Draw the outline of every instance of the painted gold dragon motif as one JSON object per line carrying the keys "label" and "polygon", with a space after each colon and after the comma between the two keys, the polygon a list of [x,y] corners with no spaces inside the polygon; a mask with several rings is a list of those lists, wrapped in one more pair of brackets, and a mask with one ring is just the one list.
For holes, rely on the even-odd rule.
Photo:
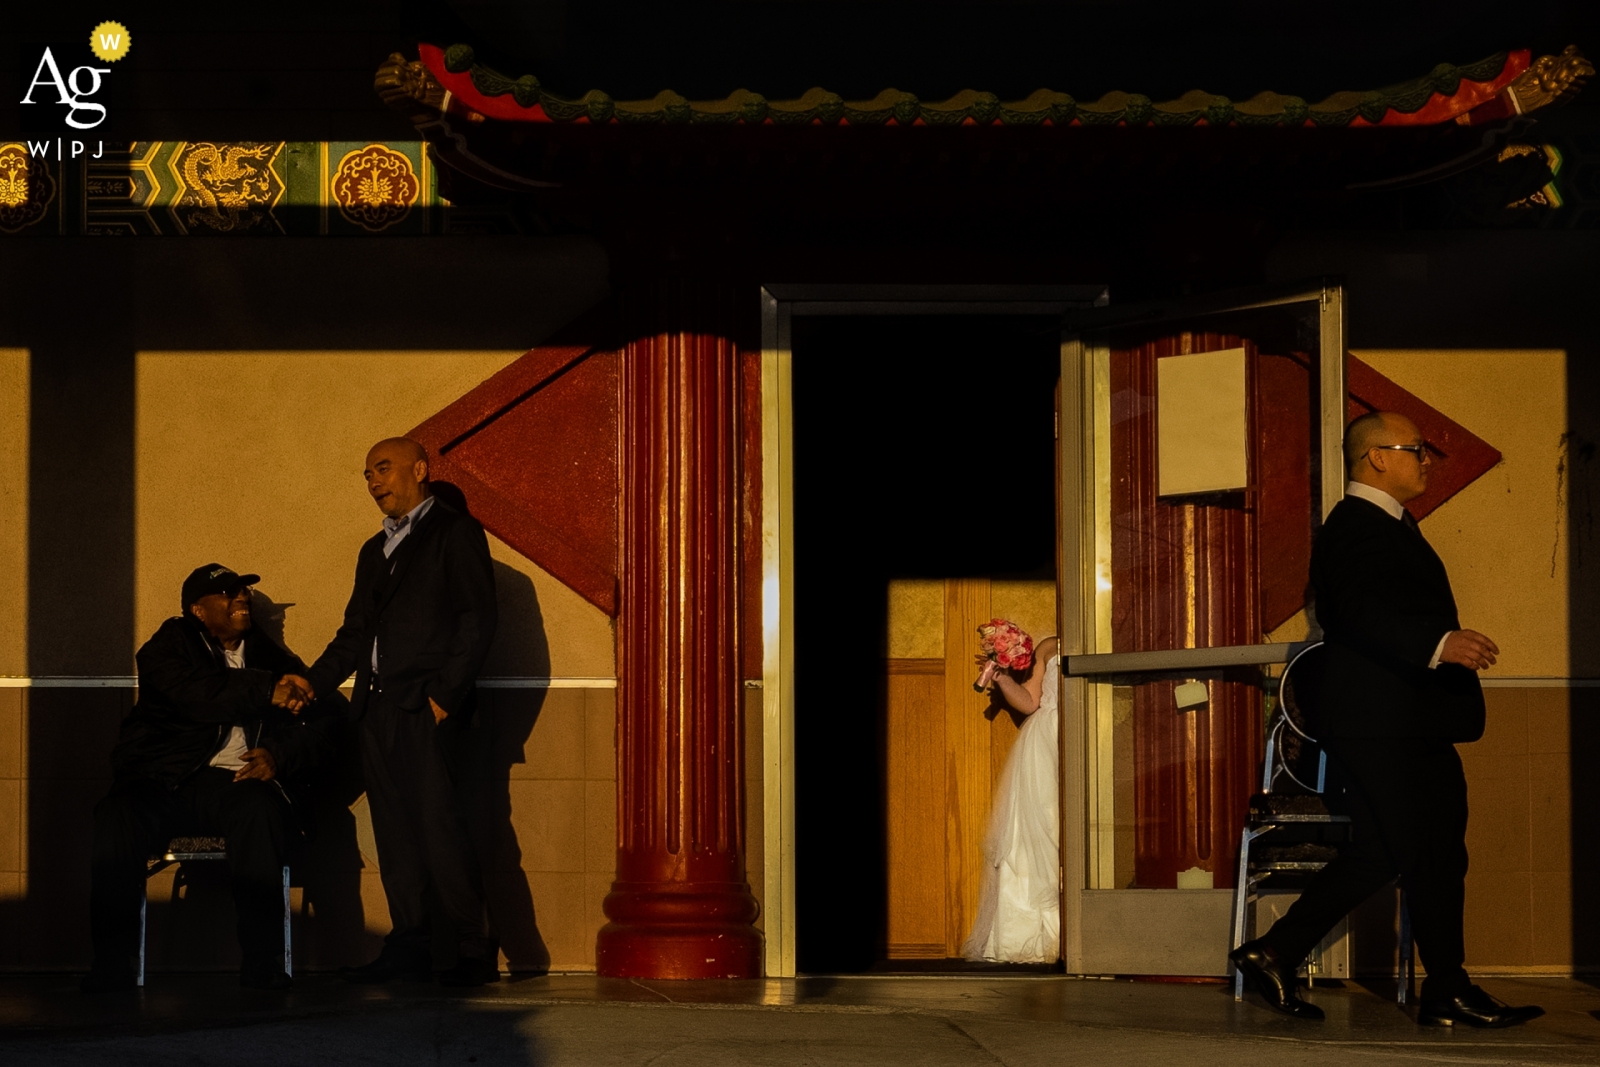
{"label": "painted gold dragon motif", "polygon": [[187,232],[240,232],[258,228],[267,229],[278,228],[270,210],[283,192],[283,183],[270,165],[284,145],[280,142],[251,142],[229,143],[196,142],[183,144],[169,164],[182,190],[171,209],[175,219]]}

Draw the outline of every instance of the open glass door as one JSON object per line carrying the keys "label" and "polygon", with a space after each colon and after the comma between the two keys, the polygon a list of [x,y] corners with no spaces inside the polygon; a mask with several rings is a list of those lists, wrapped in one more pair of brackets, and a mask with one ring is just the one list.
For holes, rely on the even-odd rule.
{"label": "open glass door", "polygon": [[1062,757],[1063,956],[1069,973],[1226,975],[1236,850],[1261,759],[1263,712],[1270,676],[1308,633],[1305,596],[1312,532],[1343,493],[1341,446],[1346,404],[1341,289],[1333,283],[1297,287],[1073,315],[1063,333],[1060,432],[1060,632],[1063,638]]}

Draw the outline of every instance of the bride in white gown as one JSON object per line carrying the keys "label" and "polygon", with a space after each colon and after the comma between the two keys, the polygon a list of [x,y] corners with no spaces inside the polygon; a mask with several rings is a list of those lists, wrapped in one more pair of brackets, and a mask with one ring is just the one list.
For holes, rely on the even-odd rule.
{"label": "bride in white gown", "polygon": [[1058,712],[1059,664],[1055,637],[1040,641],[1029,674],[1019,682],[1012,671],[997,671],[995,683],[1007,706],[1026,716],[1006,761],[995,795],[983,849],[984,867],[979,908],[973,927],[961,950],[965,959],[1012,962],[1053,962],[1059,958],[1059,777]]}

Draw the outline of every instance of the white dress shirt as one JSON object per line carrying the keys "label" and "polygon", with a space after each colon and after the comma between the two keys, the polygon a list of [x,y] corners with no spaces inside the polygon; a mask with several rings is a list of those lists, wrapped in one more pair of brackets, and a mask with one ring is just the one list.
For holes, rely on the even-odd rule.
{"label": "white dress shirt", "polygon": [[[244,755],[248,748],[244,728],[236,723],[232,728],[225,744],[210,760],[209,766],[238,771],[246,765]],[[228,668],[240,669],[244,668],[244,647],[242,639],[235,650],[222,649]]]}
{"label": "white dress shirt", "polygon": [[383,551],[386,558],[391,557],[394,551],[431,507],[435,498],[430,495],[399,519],[386,517],[382,523],[386,536]]}
{"label": "white dress shirt", "polygon": [[[1379,507],[1397,521],[1403,521],[1405,510],[1402,504],[1387,492],[1372,486],[1352,480],[1346,483],[1346,495],[1362,499]],[[1435,669],[1439,665],[1445,643],[1453,631],[1448,631],[1440,640],[1428,665],[1429,669]]]}

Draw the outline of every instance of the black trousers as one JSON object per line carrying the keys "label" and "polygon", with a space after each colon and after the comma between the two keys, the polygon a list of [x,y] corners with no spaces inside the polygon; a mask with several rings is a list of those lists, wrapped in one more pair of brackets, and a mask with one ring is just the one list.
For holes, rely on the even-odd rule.
{"label": "black trousers", "polygon": [[393,925],[384,950],[424,961],[431,958],[430,901],[437,904],[462,957],[489,959],[496,953],[489,932],[481,875],[466,819],[466,782],[462,781],[461,737],[453,719],[437,725],[430,709],[400,710],[386,694],[372,693],[359,728],[362,763],[381,876]]}
{"label": "black trousers", "polygon": [[1419,955],[1428,973],[1421,994],[1426,999],[1448,999],[1465,990],[1470,983],[1464,968],[1464,880],[1469,865],[1465,839],[1468,816],[1467,788],[1459,756],[1451,743],[1417,739],[1326,740],[1329,761],[1329,808],[1351,816],[1351,840],[1338,857],[1315,875],[1303,894],[1265,937],[1283,961],[1301,961],[1351,909],[1399,878],[1403,880]]}
{"label": "black trousers", "polygon": [[151,779],[129,779],[117,782],[94,809],[91,898],[91,934],[97,966],[123,968],[138,952],[140,902],[149,858],[163,851],[173,836],[223,836],[226,840],[228,869],[237,913],[237,932],[246,967],[282,959],[283,937],[282,873],[290,842],[288,805],[277,785],[253,779],[235,783],[232,771],[205,766],[172,791]]}

